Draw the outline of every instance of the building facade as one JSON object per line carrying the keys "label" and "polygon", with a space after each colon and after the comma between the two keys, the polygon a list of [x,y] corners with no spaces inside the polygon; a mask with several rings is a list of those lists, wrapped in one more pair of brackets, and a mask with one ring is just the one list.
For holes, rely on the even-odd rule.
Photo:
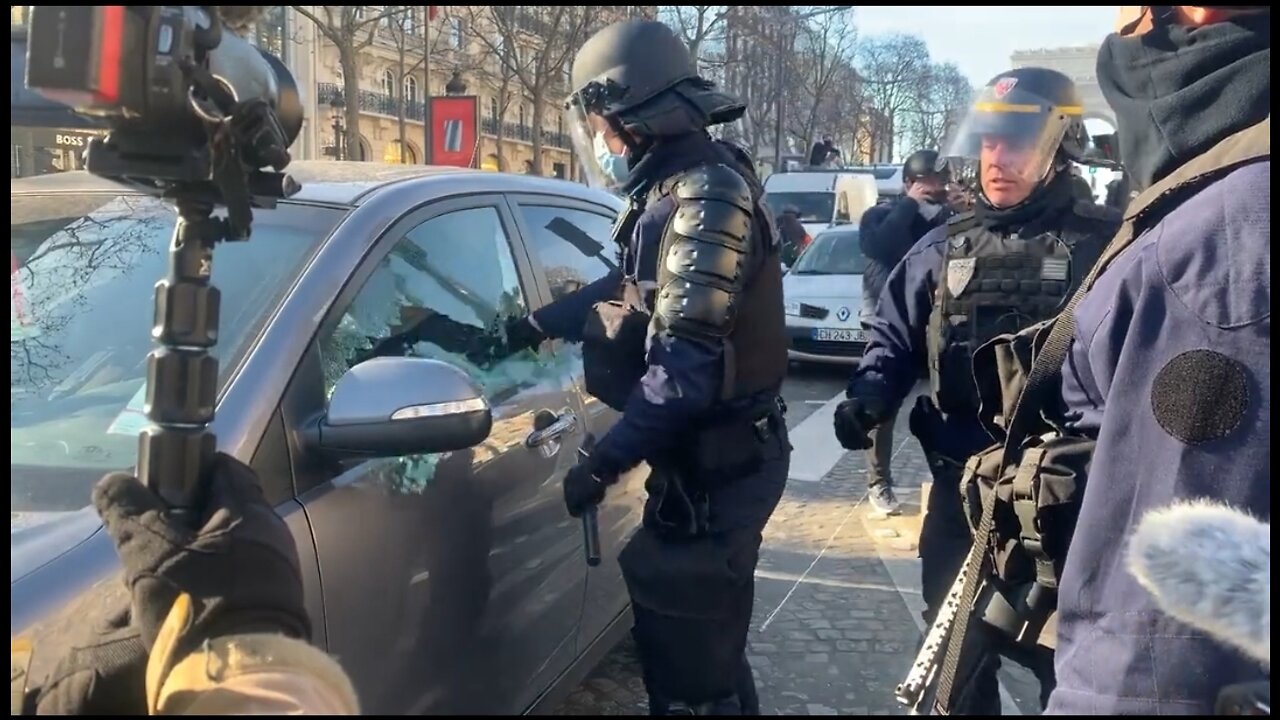
{"label": "building facade", "polygon": [[[357,28],[359,147],[345,148],[345,78],[338,47],[315,21],[337,28],[342,22],[343,7],[313,6],[282,11],[282,23],[293,57],[285,57],[304,93],[308,119],[299,151],[302,157],[416,163],[425,161],[427,97],[453,94],[477,96],[480,108],[480,140],[475,162],[483,169],[530,174],[538,163],[543,175],[568,178],[577,177],[571,144],[563,124],[561,105],[568,91],[568,69],[574,51],[591,31],[626,16],[656,14],[656,6],[596,8],[586,28],[556,13],[564,9],[552,7],[502,8],[483,6],[447,6],[429,13],[427,6],[368,6],[356,9],[347,26]],[[534,133],[541,135],[541,163],[534,162]],[[535,117],[535,89],[542,99],[540,117]]]}
{"label": "building facade", "polygon": [[[249,40],[280,58],[294,75],[307,117],[291,151],[295,159],[340,159],[415,164],[426,160],[428,97],[455,94],[476,96],[481,110],[476,165],[485,169],[529,174],[540,164],[542,175],[573,178],[579,175],[561,114],[573,54],[590,33],[615,20],[637,16],[656,17],[657,6],[615,6],[590,8],[590,17],[561,15],[566,9],[549,6],[502,8],[486,6],[267,6]],[[12,168],[13,176],[82,168],[82,149],[88,137],[105,132],[101,124],[75,115],[64,107],[46,101],[23,87],[27,6],[11,6],[14,48],[11,90]],[[340,27],[344,12],[352,15],[347,23],[357,48],[359,139],[357,147],[345,148],[344,79],[338,48],[320,26]],[[534,134],[540,135],[541,163],[534,163]],[[540,117],[535,117],[535,92],[541,99]],[[542,55],[564,62],[549,63]]]}

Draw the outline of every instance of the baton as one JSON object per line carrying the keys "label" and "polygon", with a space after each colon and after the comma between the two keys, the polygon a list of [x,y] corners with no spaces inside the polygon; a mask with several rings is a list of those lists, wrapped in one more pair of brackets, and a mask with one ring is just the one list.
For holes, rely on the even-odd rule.
{"label": "baton", "polygon": [[[586,558],[586,562],[589,567],[597,567],[601,561],[600,543],[597,507],[593,505],[585,510],[582,516],[582,520],[584,539],[584,550]],[[589,459],[590,455],[589,447],[594,446],[594,438],[588,433],[578,451],[579,456],[584,460]]]}

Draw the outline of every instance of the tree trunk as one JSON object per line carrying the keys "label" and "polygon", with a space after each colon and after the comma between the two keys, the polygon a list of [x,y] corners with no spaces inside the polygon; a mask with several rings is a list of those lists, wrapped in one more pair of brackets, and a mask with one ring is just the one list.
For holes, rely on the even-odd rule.
{"label": "tree trunk", "polygon": [[405,95],[406,77],[406,48],[407,38],[402,29],[398,36],[398,66],[396,76],[398,80],[396,91],[399,99],[397,104],[398,116],[398,148],[399,162],[407,165],[407,148],[406,125],[407,99]]}
{"label": "tree trunk", "polygon": [[360,108],[359,83],[359,57],[349,43],[345,43],[339,50],[344,82],[343,97],[345,104],[345,133],[343,158],[347,160],[368,160],[363,157],[359,127]]}
{"label": "tree trunk", "polygon": [[499,172],[509,172],[511,168],[503,166],[506,162],[505,151],[505,117],[510,104],[510,90],[511,78],[504,68],[504,73],[499,90],[499,110],[496,122],[495,143],[498,160]]}
{"label": "tree trunk", "polygon": [[534,88],[532,103],[533,108],[532,129],[532,139],[533,155],[531,173],[536,176],[544,176],[542,157],[543,139],[542,133],[543,119],[543,113],[546,103],[545,97],[546,96],[545,81]]}

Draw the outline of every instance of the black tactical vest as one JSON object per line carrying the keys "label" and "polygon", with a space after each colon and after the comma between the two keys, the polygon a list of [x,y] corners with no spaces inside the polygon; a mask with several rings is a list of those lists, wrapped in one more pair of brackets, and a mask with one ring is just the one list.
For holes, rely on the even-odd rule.
{"label": "black tactical vest", "polygon": [[948,222],[948,240],[927,336],[929,363],[934,402],[943,413],[977,413],[978,401],[972,366],[973,351],[996,336],[1013,333],[1056,315],[1081,282],[1119,226],[1120,214],[1087,201],[1062,209],[1060,222],[1036,225],[1058,228],[1024,237],[1016,232],[999,232],[982,226],[972,211],[956,216]]}

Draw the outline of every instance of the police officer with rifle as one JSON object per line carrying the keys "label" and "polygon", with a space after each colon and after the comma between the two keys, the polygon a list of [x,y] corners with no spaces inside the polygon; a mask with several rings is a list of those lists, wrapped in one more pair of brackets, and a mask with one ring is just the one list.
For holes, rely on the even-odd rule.
{"label": "police officer with rifle", "polygon": [[[1024,328],[1057,313],[1120,225],[1115,211],[1073,198],[1070,162],[1085,162],[1090,139],[1083,126],[1083,100],[1070,78],[1044,68],[1021,68],[996,75],[981,91],[940,159],[954,169],[976,163],[980,187],[974,210],[957,215],[922,238],[892,272],[870,325],[868,347],[835,417],[835,431],[844,448],[866,449],[870,434],[910,393],[923,366],[928,366],[932,392],[920,398],[910,414],[910,428],[925,450],[934,481],[919,543],[928,620],[935,623],[972,543],[961,496],[959,480],[968,457],[991,444],[991,435],[980,422],[973,352],[988,339]],[[999,714],[995,656],[973,671],[968,700],[951,711]],[[1019,659],[1036,671],[1042,685],[1042,701],[1052,688],[1052,654],[1033,650]]]}
{"label": "police officer with rifle", "polygon": [[650,469],[643,525],[619,556],[633,603],[636,637],[652,714],[759,714],[759,705],[745,650],[761,534],[784,490],[790,454],[779,393],[787,365],[778,235],[762,202],[763,188],[745,151],[711,138],[706,128],[740,118],[746,107],[700,76],[686,45],[663,23],[639,19],[610,25],[588,40],[575,57],[566,121],[590,184],[619,192],[629,201],[613,230],[621,256],[620,269],[510,326],[507,351],[533,346],[550,337],[582,343],[587,391],[624,415],[564,480],[565,505],[576,518],[598,505],[617,478],[643,462]]}

